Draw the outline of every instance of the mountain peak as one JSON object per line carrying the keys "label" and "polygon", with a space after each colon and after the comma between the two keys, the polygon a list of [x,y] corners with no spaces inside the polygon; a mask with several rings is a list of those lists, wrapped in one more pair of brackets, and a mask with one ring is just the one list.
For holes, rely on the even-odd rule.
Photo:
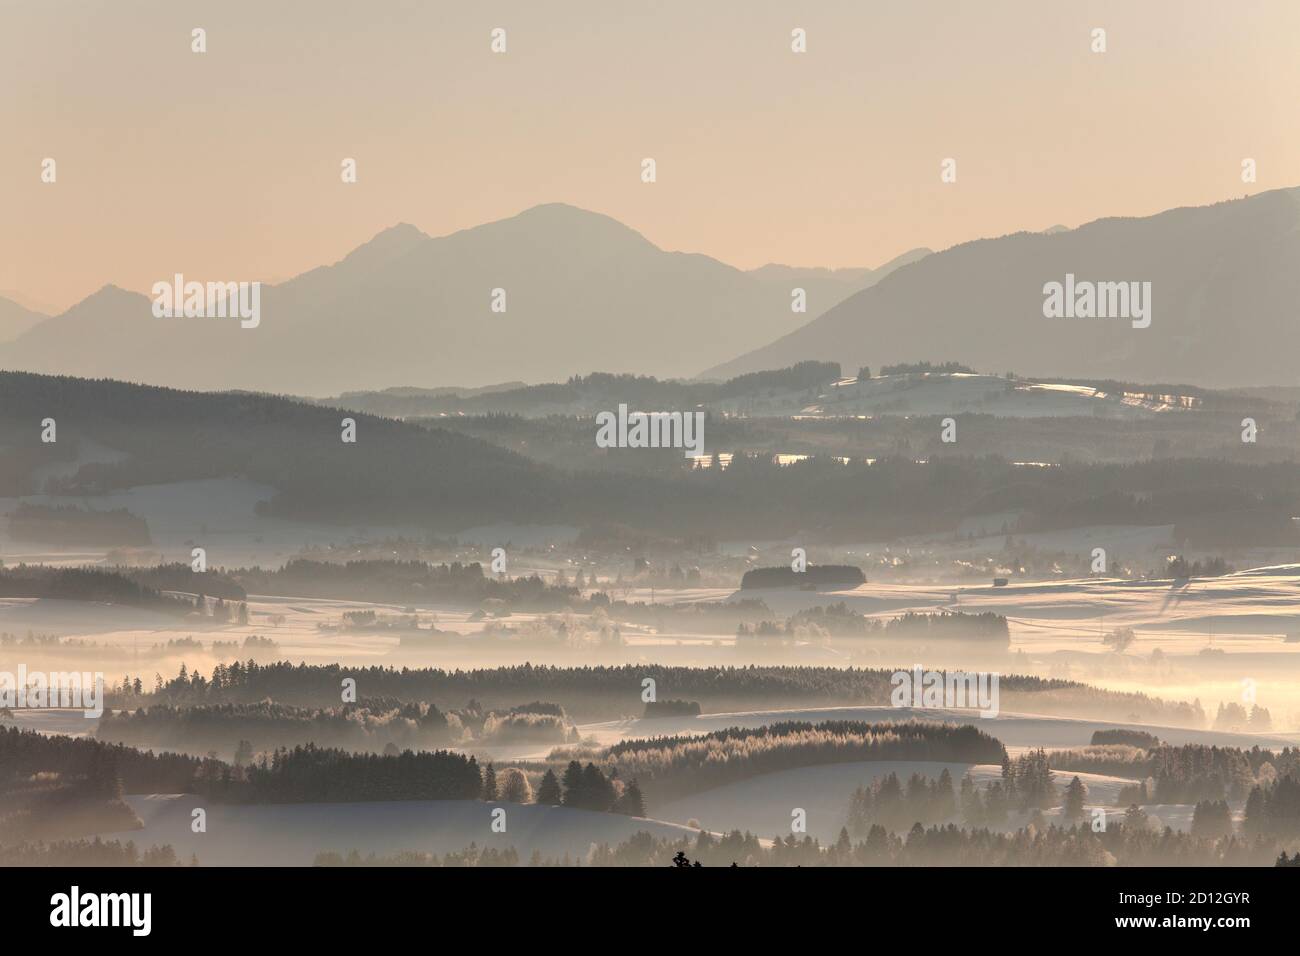
{"label": "mountain peak", "polygon": [[487,225],[492,226],[513,223],[541,229],[593,232],[600,231],[609,234],[635,238],[643,242],[650,243],[641,233],[611,216],[562,202],[551,202],[530,207],[512,217]]}
{"label": "mountain peak", "polygon": [[357,250],[370,248],[387,252],[400,252],[415,245],[424,240],[430,239],[428,235],[412,224],[405,222],[399,222],[382,230],[360,246]]}
{"label": "mountain peak", "polygon": [[512,218],[536,217],[581,219],[590,217],[615,221],[611,217],[567,203],[557,201],[534,205],[523,210]]}
{"label": "mountain peak", "polygon": [[401,256],[422,243],[429,240],[429,236],[413,225],[405,222],[399,222],[379,232],[369,240],[348,253],[341,262],[353,265],[369,266]]}
{"label": "mountain peak", "polygon": [[370,241],[373,242],[381,240],[386,241],[409,241],[422,238],[429,238],[418,227],[406,222],[398,222],[376,234]]}
{"label": "mountain peak", "polygon": [[70,308],[78,308],[90,304],[103,304],[143,296],[143,293],[125,289],[111,282],[106,283],[94,292],[88,295]]}

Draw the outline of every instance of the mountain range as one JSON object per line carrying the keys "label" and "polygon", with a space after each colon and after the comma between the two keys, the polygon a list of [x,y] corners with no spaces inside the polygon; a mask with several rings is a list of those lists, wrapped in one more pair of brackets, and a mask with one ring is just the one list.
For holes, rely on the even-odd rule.
{"label": "mountain range", "polygon": [[0,295],[0,343],[13,341],[40,323],[48,319],[48,315],[36,311],[4,295]]}
{"label": "mountain range", "polygon": [[[608,216],[557,203],[538,206],[506,219],[434,238],[405,223],[385,230],[338,262],[262,288],[260,325],[247,330],[232,318],[154,318],[148,296],[108,286],[51,318],[0,298],[0,368],[118,379],[188,388],[239,389],[321,396],[402,386],[485,386],[509,381],[560,382],[591,371],[719,380],[808,361],[838,362],[846,370],[925,360],[956,360],[982,371],[1225,387],[1300,384],[1292,357],[1300,347],[1300,189],[1292,187],[1204,206],[965,242],[937,253],[916,249],[874,269],[823,269],[770,265],[746,272],[704,255],[666,251]],[[1048,318],[1044,306],[1047,284],[1131,283],[1150,290],[1151,323],[1139,329],[1127,318]],[[792,289],[805,289],[806,313],[792,312]]]}
{"label": "mountain range", "polygon": [[[435,238],[406,223],[387,229],[338,262],[261,289],[259,325],[251,329],[230,318],[154,318],[149,296],[108,285],[59,315],[36,322],[0,347],[0,368],[116,379],[176,387],[251,390],[317,395],[394,386],[479,386],[511,380],[554,381],[595,370],[684,377],[772,339],[928,251],[918,249],[876,269],[825,270],[772,266],[746,272],[703,255],[665,251],[609,216],[549,203],[509,218]],[[807,314],[792,312],[792,287],[806,290]],[[240,276],[188,276],[186,281],[238,281]],[[497,289],[504,290],[504,311],[492,311]],[[170,282],[174,271],[160,264],[159,281]]]}

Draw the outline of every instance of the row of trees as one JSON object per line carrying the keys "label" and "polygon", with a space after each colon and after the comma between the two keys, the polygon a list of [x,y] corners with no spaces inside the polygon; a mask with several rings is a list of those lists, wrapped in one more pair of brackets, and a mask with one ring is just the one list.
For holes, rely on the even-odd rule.
{"label": "row of trees", "polygon": [[[123,788],[111,756],[103,751],[93,751],[80,773],[7,773],[0,776],[0,843],[12,844],[29,840],[70,838],[103,831],[129,830],[140,826],[140,820],[123,800]],[[9,768],[1,761],[0,771]]]}
{"label": "row of trees", "polygon": [[[847,826],[851,836],[865,838],[872,826],[880,825],[892,832],[906,830],[916,823],[924,825],[945,824],[958,818],[970,827],[1003,827],[1016,812],[1032,814],[1055,806],[1055,787],[1049,779],[1044,781],[1044,757],[1041,751],[1004,763],[1004,775],[1001,780],[987,781],[981,789],[969,774],[963,776],[959,791],[955,792],[951,775],[946,768],[933,780],[915,772],[904,785],[894,772],[873,781],[870,786],[859,786],[851,796]],[[1066,822],[1078,822],[1084,815],[1085,787],[1076,776],[1065,790],[1062,811]]]}
{"label": "row of trees", "polygon": [[1184,804],[1210,800],[1243,800],[1255,785],[1267,785],[1286,775],[1300,775],[1300,748],[1286,748],[1276,751],[1256,746],[1249,749],[1191,744],[1172,746],[1163,744],[1148,748],[1113,743],[1079,750],[1053,752],[1050,757],[1051,766],[1058,770],[1107,774],[1137,779],[1137,783],[1125,789],[1120,798],[1120,806],[1129,802],[1171,804]]}
{"label": "row of trees", "polygon": [[255,752],[309,742],[354,751],[381,751],[388,747],[422,749],[448,745],[458,735],[447,715],[431,704],[384,699],[363,699],[357,703],[328,708],[305,708],[270,702],[181,706],[161,704],[135,710],[105,711],[97,729],[98,739],[142,748],[230,752],[240,740]]}
{"label": "row of trees", "polygon": [[734,727],[702,735],[677,736],[620,741],[605,751],[605,761],[625,776],[637,776],[652,802],[665,801],[744,779],[791,768],[858,761],[917,760],[969,763],[999,763],[1006,754],[1000,742],[972,726],[912,722],[872,724],[860,721],[826,721],[818,723],[792,721],[751,728]]}
{"label": "row of trees", "polygon": [[[106,841],[96,837],[89,839],[24,842],[11,845],[0,845],[0,867],[34,866],[49,867],[173,867],[181,864],[171,844],[147,847],[143,851],[132,841],[122,842],[115,840]],[[197,859],[191,858],[191,863],[197,863]]]}
{"label": "row of trees", "polygon": [[773,392],[799,391],[826,385],[841,378],[840,363],[809,360],[785,368],[748,373],[723,382],[663,380],[651,376],[597,372],[572,376],[565,383],[543,383],[468,395],[431,390],[406,389],[391,391],[352,393],[346,396],[346,407],[396,418],[451,415],[501,419],[535,412],[538,406],[573,405],[593,409],[613,408],[622,401],[632,407],[689,408],[722,400]]}
{"label": "row of trees", "polygon": [[1003,647],[1010,645],[1009,627],[1005,617],[992,612],[970,614],[963,612],[907,613],[891,619],[871,618],[850,610],[842,603],[800,611],[783,623],[764,621],[753,624],[742,623],[737,626],[736,637],[738,643],[786,642],[816,634],[838,637],[917,642],[939,641],[943,643],[971,641]]}
{"label": "row of trees", "polygon": [[1246,834],[1261,834],[1292,838],[1300,835],[1300,778],[1289,774],[1270,783],[1254,786],[1245,804],[1243,827]]}
{"label": "row of trees", "polygon": [[635,778],[625,785],[619,778],[615,767],[607,775],[591,761],[584,768],[579,761],[573,760],[568,763],[562,777],[557,777],[553,770],[548,769],[544,775],[538,790],[536,802],[540,804],[559,805],[599,811],[610,811],[640,817],[646,816],[644,797]]}
{"label": "row of trees", "polygon": [[[585,858],[547,857],[534,851],[526,866],[660,867],[741,866],[789,867],[912,866],[1247,866],[1296,865],[1274,839],[1232,837],[1214,838],[1119,823],[1099,833],[1086,826],[1061,827],[1029,825],[1011,833],[951,825],[924,827],[917,823],[904,833],[895,833],[878,824],[871,826],[864,839],[854,841],[845,827],[835,842],[824,846],[813,836],[779,835],[766,843],[753,833],[736,831],[717,836],[701,830],[694,837],[670,840],[641,831],[616,845],[598,844]],[[518,866],[521,860],[516,850],[471,847],[445,856],[411,851],[383,856],[331,852],[318,855],[317,866]]]}
{"label": "row of trees", "polygon": [[949,771],[945,767],[937,780],[928,779],[919,774],[911,774],[905,789],[896,773],[874,780],[868,788],[860,786],[852,793],[847,825],[850,836],[865,837],[873,825],[878,823],[891,830],[905,828],[914,822],[929,823],[946,822],[957,813],[957,801]]}
{"label": "row of trees", "polygon": [[1046,751],[1040,748],[1025,753],[1014,759],[1004,756],[1002,760],[1002,782],[1010,802],[1022,811],[1051,808],[1056,802],[1056,790]]}
{"label": "row of trees", "polygon": [[[690,667],[649,664],[571,667],[524,664],[494,668],[450,671],[437,668],[350,667],[250,660],[223,665],[215,681],[187,670],[156,688],[159,703],[187,704],[271,700],[305,706],[332,706],[338,702],[343,679],[353,679],[361,694],[413,701],[480,700],[486,708],[507,709],[519,700],[534,697],[559,704],[576,720],[609,719],[641,711],[644,680],[653,680],[659,697],[694,700],[710,711],[764,707],[795,707],[810,704],[890,704],[892,669],[782,666]],[[1017,707],[1037,713],[1067,713],[1074,716],[1111,716],[1119,710],[1171,725],[1204,727],[1204,715],[1199,706],[1162,701],[1143,694],[1107,691],[1076,682],[1022,675],[1002,675],[999,686],[1004,709]]]}
{"label": "row of trees", "polygon": [[12,773],[28,775],[47,773],[119,781],[120,793],[202,793],[218,801],[257,803],[329,802],[383,800],[478,799],[484,784],[475,758],[443,750],[378,754],[349,752],[310,744],[279,749],[241,767],[212,757],[198,758],[168,752],[156,753],[93,739],[43,735],[14,728],[0,728],[0,766]]}
{"label": "row of trees", "polygon": [[372,559],[341,563],[294,558],[278,569],[244,568],[225,571],[226,576],[246,592],[403,604],[436,600],[478,605],[486,600],[500,600],[513,609],[558,610],[581,601],[577,587],[553,585],[536,576],[512,578],[489,574],[479,563],[431,564],[425,561]]}
{"label": "row of trees", "polygon": [[119,573],[92,568],[71,568],[21,564],[14,567],[0,567],[0,597],[28,597],[99,602],[149,608],[180,614],[188,613],[194,606],[188,598],[164,594],[153,588],[139,583]]}
{"label": "row of trees", "polygon": [[[518,768],[481,768],[474,757],[447,751],[355,753],[310,744],[279,749],[256,760],[227,763],[211,757],[200,759],[167,753],[157,754],[89,738],[46,736],[30,731],[0,728],[0,765],[8,774],[0,791],[0,807],[12,806],[18,784],[44,774],[80,781],[77,798],[104,803],[119,801],[123,793],[189,792],[207,794],[216,801],[242,803],[281,803],[475,799],[524,803],[534,798],[527,774]],[[607,773],[590,761],[585,767],[572,760],[560,778],[551,768],[542,777],[535,798],[536,803],[645,816],[645,801],[635,778],[626,783],[613,768]]]}
{"label": "row of trees", "polygon": [[1249,710],[1241,704],[1234,702],[1222,703],[1221,701],[1213,723],[1213,729],[1234,732],[1267,732],[1272,730],[1271,716],[1267,709],[1253,704]]}

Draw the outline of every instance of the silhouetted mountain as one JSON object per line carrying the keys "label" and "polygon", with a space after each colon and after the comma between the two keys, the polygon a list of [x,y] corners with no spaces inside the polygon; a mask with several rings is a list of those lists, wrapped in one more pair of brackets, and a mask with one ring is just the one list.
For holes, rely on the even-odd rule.
{"label": "silhouetted mountain", "polygon": [[49,317],[38,312],[32,310],[8,298],[0,297],[0,343],[14,340]]}
{"label": "silhouetted mountain", "polygon": [[[0,367],[197,388],[235,388],[319,395],[394,385],[480,385],[508,380],[547,381],[594,369],[681,377],[796,327],[804,315],[792,312],[790,282],[763,271],[747,273],[702,255],[663,251],[631,229],[606,216],[559,204],[547,204],[500,221],[432,239],[410,225],[393,226],[333,265],[318,268],[276,286],[262,286],[260,326],[245,330],[235,318],[154,318],[149,297],[108,286],[0,350]],[[807,314],[816,314],[872,280],[873,276],[794,270],[807,295]],[[505,312],[491,310],[494,289],[505,289]],[[242,277],[186,275],[186,281],[236,281]],[[173,272],[160,263],[158,280],[169,281]]]}
{"label": "silhouetted mountain", "polygon": [[[1211,387],[1300,383],[1294,356],[1300,348],[1300,268],[1300,189],[1292,188],[1202,207],[1181,208],[1142,218],[1106,218],[1064,232],[1024,233],[966,243],[914,262],[773,343],[703,372],[703,377],[718,378],[810,360],[838,361],[847,369],[955,355],[984,372],[1035,369],[1040,373],[1153,381],[1177,379]],[[1151,282],[1152,314],[1149,328],[1134,328],[1126,318],[1045,318],[1044,284],[1065,281],[1068,273],[1081,282]]]}

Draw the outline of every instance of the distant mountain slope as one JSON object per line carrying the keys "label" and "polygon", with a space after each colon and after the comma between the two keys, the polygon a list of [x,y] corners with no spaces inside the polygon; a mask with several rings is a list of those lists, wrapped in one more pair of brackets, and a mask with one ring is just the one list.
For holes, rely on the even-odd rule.
{"label": "distant mountain slope", "polygon": [[12,341],[49,317],[32,310],[8,298],[0,297],[0,343]]}
{"label": "distant mountain slope", "polygon": [[930,254],[932,250],[925,248],[917,248],[902,254],[874,269],[862,267],[833,269],[810,267],[797,267],[772,263],[750,270],[748,274],[763,281],[786,286],[803,281],[825,282],[830,292],[838,286],[843,292],[844,297],[868,287],[902,266],[918,260]]}
{"label": "distant mountain slope", "polygon": [[[633,230],[604,215],[550,203],[509,218],[433,239],[408,224],[389,228],[339,262],[262,289],[260,326],[243,330],[235,318],[153,318],[149,297],[108,286],[0,349],[0,368],[112,378],[189,388],[236,388],[318,395],[395,385],[483,385],[507,380],[552,381],[596,369],[682,377],[797,327],[805,315],[792,313],[789,281],[744,272],[706,256],[663,251]],[[871,275],[846,277],[829,272],[799,276],[808,298],[808,314],[817,314],[871,280]],[[505,290],[505,312],[491,311],[493,289]],[[186,275],[187,280],[234,281],[242,277]],[[158,280],[170,280],[173,271],[160,262]]]}
{"label": "distant mountain slope", "polygon": [[[1018,371],[1150,381],[1190,381],[1210,387],[1300,383],[1300,368],[1293,359],[1300,350],[1300,189],[1292,188],[1202,207],[1173,209],[1147,218],[1106,218],[1063,232],[1025,233],[965,243],[910,264],[773,343],[703,372],[703,377],[723,378],[758,369],[786,366],[802,360],[838,361],[847,369],[956,355],[983,372]],[[1151,281],[1153,313],[1150,328],[1136,329],[1124,318],[1044,318],[1044,283],[1064,281],[1068,272],[1081,281]]]}

